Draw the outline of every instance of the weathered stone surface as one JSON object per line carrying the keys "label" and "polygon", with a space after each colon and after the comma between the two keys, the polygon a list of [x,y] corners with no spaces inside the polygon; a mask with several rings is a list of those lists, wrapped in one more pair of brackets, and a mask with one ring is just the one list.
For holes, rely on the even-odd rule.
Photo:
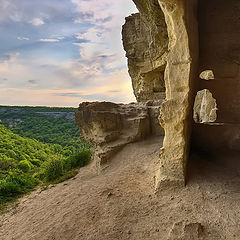
{"label": "weathered stone surface", "polygon": [[198,123],[208,123],[215,122],[217,118],[217,106],[216,101],[213,97],[211,92],[207,89],[205,89],[198,92],[195,98],[194,106],[194,110],[193,117],[195,122]]}
{"label": "weathered stone surface", "polygon": [[141,140],[152,134],[155,135],[159,135],[163,134],[163,130],[156,125],[160,125],[156,123],[160,108],[159,102],[153,102],[149,101],[144,103],[121,104],[117,104],[109,102],[95,102],[91,103],[87,102],[80,104],[75,116],[77,125],[79,126],[80,134],[86,141],[93,144],[95,150],[94,159],[97,169],[100,170],[104,164],[108,162],[112,156],[124,146],[129,143]]}
{"label": "weathered stone surface", "polygon": [[123,27],[122,33],[123,37],[123,43],[128,61],[129,73],[132,79],[132,83],[135,96],[138,101],[165,99],[165,88],[164,73],[166,65],[166,61],[168,40],[166,24],[165,22],[163,13],[157,1],[158,0],[148,0],[142,1],[136,0],[134,1],[141,13],[134,14],[126,18],[126,22]]}
{"label": "weathered stone surface", "polygon": [[191,223],[179,222],[174,224],[169,234],[168,240],[203,240],[203,228],[201,224],[196,222],[197,223]]}
{"label": "weathered stone surface", "polygon": [[[140,103],[149,100],[160,101],[165,99],[162,104],[159,119],[165,134],[163,146],[160,152],[160,163],[159,172],[156,176],[156,190],[164,184],[175,183],[185,185],[186,167],[190,145],[190,136],[194,148],[216,150],[218,146],[225,146],[229,149],[240,150],[240,137],[239,133],[240,127],[239,67],[240,59],[239,29],[240,23],[239,18],[240,0],[213,0],[209,1],[185,0],[133,0],[140,12],[126,18],[126,22],[123,28],[123,43],[128,59],[129,73],[131,77],[135,96]],[[147,111],[145,120],[140,120],[138,111],[134,110],[124,114],[128,108],[121,105],[117,107],[112,107],[110,112],[102,110],[92,109],[86,105],[89,112],[96,111],[96,115],[80,109],[87,120],[86,124],[92,122],[90,127],[81,134],[96,144],[101,150],[100,159],[108,158],[112,151],[107,146],[114,145],[111,149],[115,149],[131,141],[125,139],[137,139],[138,132],[145,132],[141,122],[148,121],[148,132],[156,132],[164,134],[156,119],[159,109],[158,105],[142,103],[143,108]],[[124,126],[131,126],[134,131],[126,132],[121,127],[121,122],[125,122]],[[132,121],[131,113],[135,116],[136,122]],[[216,115],[216,100],[218,104],[218,111]],[[119,110],[124,119],[119,117]],[[96,116],[91,118],[85,116],[89,115]]]}
{"label": "weathered stone surface", "polygon": [[191,115],[193,103],[193,85],[197,70],[198,48],[198,41],[197,22],[195,16],[195,12],[197,1],[175,0],[158,0],[159,3],[164,13],[169,37],[167,63],[165,73],[166,96],[166,100],[163,104],[161,109],[160,120],[161,124],[165,131],[165,136],[160,155],[160,170],[156,178],[156,188],[158,189],[161,184],[171,182],[178,182],[183,185],[185,180],[186,164],[188,155],[189,147],[191,123]]}

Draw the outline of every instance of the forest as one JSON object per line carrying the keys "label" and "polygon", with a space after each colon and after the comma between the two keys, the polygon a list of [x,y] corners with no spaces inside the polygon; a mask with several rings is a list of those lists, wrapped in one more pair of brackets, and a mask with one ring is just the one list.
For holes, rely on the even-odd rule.
{"label": "forest", "polygon": [[36,107],[14,107],[0,106],[0,210],[4,209],[7,204],[26,193],[32,190],[37,186],[45,186],[51,183],[58,183],[76,175],[78,168],[86,165],[91,157],[91,146],[80,139],[78,129],[74,121],[74,108],[58,108]]}

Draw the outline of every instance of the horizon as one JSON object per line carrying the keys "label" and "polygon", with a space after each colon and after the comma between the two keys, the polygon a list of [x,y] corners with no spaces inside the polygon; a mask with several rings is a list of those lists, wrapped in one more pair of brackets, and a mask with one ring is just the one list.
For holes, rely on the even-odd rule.
{"label": "horizon", "polygon": [[100,2],[96,0],[59,0],[33,2],[29,0],[0,0],[0,28],[2,33],[1,37],[0,58],[0,104],[7,106],[35,106],[58,107],[77,107],[81,102],[90,101],[110,101],[120,103],[135,102],[132,87],[131,80],[128,74],[127,63],[121,40],[121,29],[127,16],[138,11],[132,1],[124,0],[111,2],[104,0]]}

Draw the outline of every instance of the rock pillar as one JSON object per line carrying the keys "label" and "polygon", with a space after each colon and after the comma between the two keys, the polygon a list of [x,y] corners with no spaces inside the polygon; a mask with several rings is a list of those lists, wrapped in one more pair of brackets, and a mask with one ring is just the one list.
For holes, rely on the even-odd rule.
{"label": "rock pillar", "polygon": [[184,186],[185,180],[186,166],[188,155],[192,121],[192,113],[194,90],[194,80],[196,77],[196,72],[198,65],[198,30],[196,15],[197,5],[197,1],[181,0],[158,0],[165,17],[168,33],[169,40],[167,62],[165,73],[166,99],[162,106],[160,116],[160,122],[165,131],[165,136],[162,148],[160,154],[160,167],[159,172],[156,177],[156,190],[163,184],[174,182]]}

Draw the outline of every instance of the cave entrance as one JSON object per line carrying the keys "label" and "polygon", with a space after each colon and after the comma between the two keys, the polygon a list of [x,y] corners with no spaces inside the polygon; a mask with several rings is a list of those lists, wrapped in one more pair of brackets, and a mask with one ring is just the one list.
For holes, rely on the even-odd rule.
{"label": "cave entrance", "polygon": [[[240,70],[240,50],[239,35],[240,23],[239,18],[240,2],[237,0],[213,0],[209,1],[205,0],[201,0],[198,4],[199,44],[199,68],[198,91],[208,90],[216,100],[217,106],[216,120],[202,123],[194,123],[193,127],[192,142],[192,146],[193,152],[197,152],[203,159],[210,159],[216,162],[216,165],[222,164],[223,166],[230,165],[234,166],[232,170],[240,172],[240,165],[236,160],[235,156],[239,156],[240,148]],[[209,104],[208,100],[205,104]]]}

